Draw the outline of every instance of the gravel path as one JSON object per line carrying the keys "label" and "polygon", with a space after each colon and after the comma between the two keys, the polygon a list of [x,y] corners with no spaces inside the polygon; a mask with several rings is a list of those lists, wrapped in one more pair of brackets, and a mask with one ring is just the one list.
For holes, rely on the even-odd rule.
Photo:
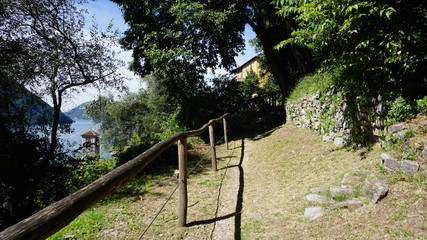
{"label": "gravel path", "polygon": [[225,176],[221,187],[220,192],[216,217],[218,220],[214,225],[212,237],[211,239],[239,239],[241,230],[241,221],[243,204],[244,178],[244,170],[247,166],[248,159],[247,154],[249,150],[246,145],[247,139],[240,141],[240,147],[237,143],[236,149],[240,151],[240,158],[235,158],[231,159],[227,167],[223,170],[223,176]]}

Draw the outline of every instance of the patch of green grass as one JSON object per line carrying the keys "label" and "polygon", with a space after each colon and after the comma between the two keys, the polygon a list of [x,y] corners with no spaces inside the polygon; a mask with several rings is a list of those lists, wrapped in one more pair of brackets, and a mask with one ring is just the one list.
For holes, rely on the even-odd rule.
{"label": "patch of green grass", "polygon": [[97,211],[90,209],[85,212],[68,225],[58,232],[47,239],[51,240],[55,240],[64,239],[68,235],[73,237],[67,239],[96,239],[96,235],[100,229],[101,225],[106,221],[106,219],[103,214]]}
{"label": "patch of green grass", "polygon": [[208,179],[204,180],[204,181],[197,183],[203,186],[211,187],[216,186],[219,184],[215,183]]}
{"label": "patch of green grass", "polygon": [[294,101],[299,99],[305,96],[306,95],[311,95],[316,93],[316,92],[324,90],[333,85],[334,81],[334,77],[339,73],[336,72],[332,73],[328,72],[324,72],[322,73],[317,73],[306,76],[301,79],[300,80],[291,93],[288,98],[287,101]]}
{"label": "patch of green grass", "polygon": [[395,209],[388,218],[389,221],[399,221],[404,220],[405,215],[406,217],[407,211],[407,210],[403,208],[397,208],[399,209]]}
{"label": "patch of green grass", "polygon": [[243,240],[248,239],[246,240],[252,239],[254,239],[250,236],[254,233],[262,232],[261,225],[260,221],[252,221],[242,226],[242,238]]}
{"label": "patch of green grass", "polygon": [[401,239],[403,237],[407,237],[405,238],[413,236],[413,233],[411,231],[403,230],[389,230],[390,237],[395,238]]}
{"label": "patch of green grass", "polygon": [[423,174],[418,174],[414,175],[408,175],[407,179],[409,180],[407,181],[413,182],[416,187],[425,190],[423,191],[427,191],[427,175]]}
{"label": "patch of green grass", "polygon": [[381,163],[377,163],[376,166],[380,173],[384,175],[387,174],[387,170],[385,169]]}
{"label": "patch of green grass", "polygon": [[356,191],[355,193],[351,193],[350,195],[350,193],[340,194],[334,197],[333,199],[338,202],[341,202],[349,200],[353,198],[357,195]]}

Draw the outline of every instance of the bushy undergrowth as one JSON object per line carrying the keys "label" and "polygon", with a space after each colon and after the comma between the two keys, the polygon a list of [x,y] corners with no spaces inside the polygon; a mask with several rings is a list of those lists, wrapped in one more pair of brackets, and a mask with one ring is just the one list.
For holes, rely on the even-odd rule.
{"label": "bushy undergrowth", "polygon": [[111,171],[116,167],[116,160],[112,158],[108,159],[100,159],[98,155],[93,155],[91,156],[87,156],[81,159],[82,160],[77,160],[74,166],[69,166],[74,169],[71,175],[73,177],[69,181],[69,192],[75,191],[89,184]]}
{"label": "bushy undergrowth", "polygon": [[409,101],[403,97],[401,95],[392,101],[389,101],[388,104],[390,108],[386,116],[385,123],[386,125],[390,125],[396,122],[400,122],[407,121],[415,117],[417,113],[427,114],[427,96],[422,97],[424,98],[417,99],[413,101]]}

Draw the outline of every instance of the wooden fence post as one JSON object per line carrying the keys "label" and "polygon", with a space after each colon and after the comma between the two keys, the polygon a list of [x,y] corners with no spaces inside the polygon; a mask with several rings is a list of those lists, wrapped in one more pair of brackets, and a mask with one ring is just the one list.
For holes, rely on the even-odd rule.
{"label": "wooden fence post", "polygon": [[209,125],[209,128],[210,144],[212,152],[211,154],[212,158],[212,169],[215,171],[217,171],[216,155],[215,142],[213,126],[211,125]]}
{"label": "wooden fence post", "polygon": [[184,138],[178,141],[178,146],[179,168],[179,204],[178,223],[178,227],[186,227],[187,211],[188,202],[187,187],[187,140],[188,139]]}
{"label": "wooden fence post", "polygon": [[225,116],[223,119],[224,136],[225,143],[226,145],[226,149],[229,150],[228,142],[227,131],[227,122]]}

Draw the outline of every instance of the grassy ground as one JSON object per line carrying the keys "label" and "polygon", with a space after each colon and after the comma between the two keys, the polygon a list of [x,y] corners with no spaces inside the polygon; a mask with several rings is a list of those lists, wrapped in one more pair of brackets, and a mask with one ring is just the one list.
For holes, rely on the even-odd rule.
{"label": "grassy ground", "polygon": [[[380,165],[380,149],[338,149],[331,143],[321,142],[319,136],[308,130],[297,128],[289,123],[262,135],[248,137],[231,142],[228,152],[223,145],[218,147],[218,173],[210,170],[209,155],[193,155],[192,165],[201,160],[201,164],[190,176],[188,189],[189,193],[188,228],[176,228],[177,220],[178,199],[176,193],[142,239],[427,239],[427,188],[425,175],[411,176],[398,173],[386,175]],[[170,175],[165,176],[142,178],[132,183],[129,187],[87,211],[51,239],[63,239],[67,234],[69,239],[137,239],[144,230],[175,186],[178,180]],[[337,201],[329,197],[328,191],[321,193],[328,197],[328,203],[323,205],[327,209],[325,215],[314,220],[308,220],[303,217],[305,207],[312,206],[304,200],[310,188],[322,186],[339,186],[345,173],[353,175],[349,184],[358,190],[354,196],[344,196],[341,200],[348,198],[361,200],[365,204],[363,208],[355,211],[344,209],[331,210],[326,207]],[[370,177],[370,173],[391,183],[391,191],[387,197],[377,204],[370,203],[363,195],[362,187],[365,178]],[[206,145],[200,145],[195,151],[204,153],[209,149]],[[234,199],[233,204],[228,201]]]}
{"label": "grassy ground", "polygon": [[[178,181],[172,173],[153,176],[142,176],[134,180],[126,187],[90,209],[76,219],[69,225],[48,239],[138,239],[174,189]],[[171,199],[141,239],[205,239],[212,234],[215,222],[204,223],[215,216],[217,209],[217,198],[220,187],[227,175],[222,173],[227,171],[226,167],[233,155],[237,158],[238,151],[230,151],[223,155],[217,154],[219,172],[211,171],[211,164],[209,146],[199,142],[196,147],[190,150],[188,168],[191,172],[188,181],[188,187],[189,205],[187,223],[193,226],[186,228],[177,228],[178,197],[177,192],[172,195]]]}
{"label": "grassy ground", "polygon": [[[427,235],[426,223],[427,213],[426,180],[425,176],[412,177],[401,174],[385,175],[380,165],[380,149],[360,149],[356,151],[351,149],[338,149],[333,144],[321,142],[318,136],[308,130],[296,128],[292,125],[285,125],[264,138],[248,140],[249,158],[248,164],[253,165],[246,170],[243,226],[243,239],[264,239],[268,238],[281,239],[424,239]],[[362,200],[366,206],[352,213],[346,209],[326,210],[325,216],[314,220],[308,220],[303,217],[304,209],[311,205],[304,200],[310,188],[322,186],[340,186],[342,178],[347,172],[353,176],[349,184],[359,191],[353,196],[347,198]],[[370,176],[370,172],[389,182],[392,190],[388,197],[377,204],[370,203],[363,195],[362,187],[365,178]],[[336,202],[325,192],[329,202],[324,207]]]}

